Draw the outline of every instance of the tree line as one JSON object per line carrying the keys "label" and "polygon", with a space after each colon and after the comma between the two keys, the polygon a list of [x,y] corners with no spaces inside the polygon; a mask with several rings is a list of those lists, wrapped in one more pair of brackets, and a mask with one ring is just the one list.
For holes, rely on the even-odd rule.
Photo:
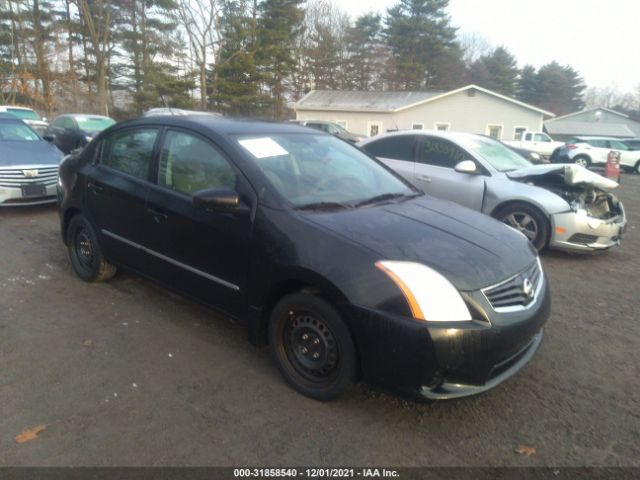
{"label": "tree line", "polygon": [[69,111],[105,114],[119,118],[138,114],[152,107],[166,106],[217,111],[227,115],[275,119],[284,119],[291,115],[288,105],[312,89],[381,91],[448,90],[474,83],[561,115],[582,108],[585,83],[572,67],[551,62],[538,68],[528,65],[518,69],[516,58],[504,47],[491,48],[472,38],[459,35],[447,13],[449,0],[400,0],[383,14],[367,13],[353,20],[330,0],[59,0],[0,0],[0,104],[13,103],[30,105],[48,114]]}

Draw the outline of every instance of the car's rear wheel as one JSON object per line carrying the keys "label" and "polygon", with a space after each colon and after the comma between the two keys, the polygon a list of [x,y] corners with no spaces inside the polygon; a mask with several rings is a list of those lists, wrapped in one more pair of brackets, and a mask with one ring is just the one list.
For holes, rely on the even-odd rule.
{"label": "car's rear wheel", "polygon": [[70,221],[66,232],[68,251],[71,262],[75,272],[83,280],[89,282],[98,282],[107,280],[113,277],[116,272],[116,267],[105,260],[94,228],[88,220],[81,214],[77,214]]}
{"label": "car's rear wheel", "polygon": [[638,160],[635,165],[634,170],[634,171],[636,174],[640,174],[640,160]]}
{"label": "car's rear wheel", "polygon": [[550,230],[549,221],[539,209],[525,203],[518,202],[507,205],[497,210],[494,217],[524,234],[539,252],[548,244]]}
{"label": "car's rear wheel", "polygon": [[578,155],[578,156],[574,158],[574,163],[583,167],[587,168],[590,166],[591,162],[590,158],[584,155]]}
{"label": "car's rear wheel", "polygon": [[269,324],[269,341],[271,350],[279,369],[289,384],[300,393],[318,400],[329,400],[337,398],[351,386],[357,376],[357,357],[354,345],[348,329],[338,312],[323,298],[309,293],[297,293],[287,295],[280,300],[272,311]]}

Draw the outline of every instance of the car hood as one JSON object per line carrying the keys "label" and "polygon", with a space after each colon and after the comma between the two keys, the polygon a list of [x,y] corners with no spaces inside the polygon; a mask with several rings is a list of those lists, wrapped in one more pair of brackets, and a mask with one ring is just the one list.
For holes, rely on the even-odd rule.
{"label": "car hood", "polygon": [[604,190],[610,190],[617,187],[618,183],[593,172],[581,166],[574,164],[552,165],[537,165],[507,172],[507,176],[512,179],[521,181],[536,177],[553,176],[561,175],[567,185],[589,185]]}
{"label": "car hood", "polygon": [[308,220],[368,249],[380,260],[402,260],[419,262],[429,266],[445,276],[459,289],[465,291],[476,290],[499,282],[521,271],[531,264],[535,258],[532,247],[523,235],[490,217],[446,201],[426,196],[400,202],[373,207],[324,213],[315,212],[303,214]]}
{"label": "car hood", "polygon": [[50,143],[41,139],[40,141],[0,141],[0,166],[29,165],[55,165],[59,164],[64,154]]}

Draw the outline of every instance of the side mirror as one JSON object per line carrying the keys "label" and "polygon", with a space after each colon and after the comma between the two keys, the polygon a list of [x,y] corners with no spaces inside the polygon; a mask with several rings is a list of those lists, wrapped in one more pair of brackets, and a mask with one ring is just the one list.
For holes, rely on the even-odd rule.
{"label": "side mirror", "polygon": [[48,142],[53,142],[55,139],[55,135],[50,133],[48,133],[43,135],[43,139]]}
{"label": "side mirror", "polygon": [[225,186],[220,188],[208,188],[195,192],[192,197],[192,201],[195,208],[202,210],[233,213],[245,213],[249,211],[247,207],[242,205],[239,194],[235,191]]}
{"label": "side mirror", "polygon": [[456,164],[454,168],[456,172],[463,173],[474,174],[478,173],[478,171],[475,162],[471,160],[465,160]]}

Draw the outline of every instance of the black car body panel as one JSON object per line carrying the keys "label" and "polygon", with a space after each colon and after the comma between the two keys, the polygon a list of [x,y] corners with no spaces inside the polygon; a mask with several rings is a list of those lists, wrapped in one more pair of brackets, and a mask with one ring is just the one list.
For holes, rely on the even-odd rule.
{"label": "black car body panel", "polygon": [[[309,133],[305,128],[290,125],[234,121],[205,117],[150,117],[116,125],[99,134],[84,150],[66,158],[61,167],[58,197],[63,239],[71,216],[82,212],[93,222],[107,258],[247,323],[254,343],[263,343],[269,311],[283,294],[303,288],[318,293],[337,307],[354,338],[365,380],[389,388],[438,399],[437,388],[451,381],[470,385],[468,393],[489,380],[496,365],[522,351],[540,331],[549,314],[548,287],[545,280],[543,292],[529,311],[497,315],[479,290],[519,273],[537,259],[525,237],[499,222],[471,210],[426,195],[351,209],[328,211],[295,210],[282,201],[251,158],[235,141],[235,134]],[[238,179],[236,187],[242,208],[234,212],[211,212],[194,209],[191,197],[157,185],[159,145],[163,142],[168,128],[207,138],[230,161]],[[408,303],[397,285],[374,264],[381,260],[407,260],[424,264],[443,274],[462,293],[474,320],[461,322],[433,322],[413,320]],[[144,126],[161,128],[154,150],[154,165],[147,179],[135,178],[99,163],[98,147],[102,140],[117,132]]]}

